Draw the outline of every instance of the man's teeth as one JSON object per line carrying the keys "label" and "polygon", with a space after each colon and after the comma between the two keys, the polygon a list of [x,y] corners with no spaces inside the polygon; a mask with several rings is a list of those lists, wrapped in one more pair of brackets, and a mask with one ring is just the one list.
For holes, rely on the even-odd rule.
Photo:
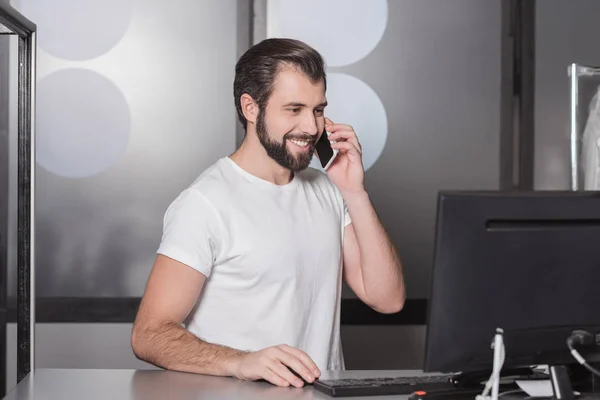
{"label": "man's teeth", "polygon": [[305,141],[303,141],[291,139],[292,142],[297,145],[301,147],[305,147],[311,142]]}

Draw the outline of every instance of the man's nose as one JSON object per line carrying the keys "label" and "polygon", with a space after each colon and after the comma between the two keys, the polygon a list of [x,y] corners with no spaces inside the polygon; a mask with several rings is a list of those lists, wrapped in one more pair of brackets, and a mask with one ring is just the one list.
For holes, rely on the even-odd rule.
{"label": "man's nose", "polygon": [[303,133],[313,136],[317,135],[318,133],[318,127],[317,120],[314,115],[309,115],[304,118],[301,129]]}

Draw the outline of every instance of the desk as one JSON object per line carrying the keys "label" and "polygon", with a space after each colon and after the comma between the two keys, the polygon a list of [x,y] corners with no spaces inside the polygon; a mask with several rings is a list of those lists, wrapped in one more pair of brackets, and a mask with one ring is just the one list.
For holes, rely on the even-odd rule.
{"label": "desk", "polygon": [[[234,378],[214,377],[160,370],[72,369],[38,369],[24,378],[19,384],[8,393],[5,399],[14,400],[29,400],[33,399],[58,400],[84,399],[89,400],[155,400],[175,399],[229,400],[316,400],[335,399],[313,389],[310,385],[303,388],[282,388],[263,382],[245,382]],[[420,375],[420,371],[327,371],[322,373],[322,378],[348,378],[389,376],[391,377]],[[342,398],[348,400],[369,400],[406,399],[407,396],[377,396],[373,397]]]}

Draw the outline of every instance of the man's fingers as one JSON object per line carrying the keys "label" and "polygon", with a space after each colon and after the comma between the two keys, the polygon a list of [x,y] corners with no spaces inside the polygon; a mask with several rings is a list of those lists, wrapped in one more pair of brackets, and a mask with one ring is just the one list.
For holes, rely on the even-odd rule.
{"label": "man's fingers", "polygon": [[332,133],[338,130],[351,130],[353,129],[350,125],[346,124],[337,124],[333,122],[333,121],[326,117],[325,120],[325,128],[327,131]]}
{"label": "man's fingers", "polygon": [[354,130],[352,126],[347,124],[335,124],[331,123],[333,124],[326,124],[325,129],[326,131],[331,133],[333,134],[338,132],[345,131],[354,132]]}
{"label": "man's fingers", "polygon": [[360,152],[356,147],[355,145],[350,142],[346,141],[347,142],[340,142],[332,143],[331,146],[333,149],[337,149],[341,151],[341,152],[345,152],[353,156],[360,157]]}
{"label": "man's fingers", "polygon": [[[276,356],[278,360],[293,371],[298,375],[308,382],[314,382],[314,375],[303,363],[300,359],[290,353],[280,349],[279,350],[280,353]],[[296,375],[293,375],[298,379]]]}
{"label": "man's fingers", "polygon": [[263,378],[274,385],[282,387],[288,387],[290,384],[287,380],[283,378],[279,375],[271,370],[270,368],[266,367],[263,373]]}
{"label": "man's fingers", "polygon": [[279,376],[290,384],[298,388],[304,385],[303,381],[297,377],[283,364],[278,360],[274,359],[268,366],[270,369]]}
{"label": "man's fingers", "polygon": [[332,141],[347,141],[353,144],[357,148],[359,152],[362,152],[362,148],[354,131],[350,130],[340,130],[331,134],[328,138]]}
{"label": "man's fingers", "polygon": [[[282,345],[284,346],[280,346],[281,350],[290,354],[298,359],[307,369],[307,373],[309,373],[312,378],[320,376],[320,371],[317,366],[311,358],[303,351],[293,347],[286,345]],[[307,377],[304,378],[307,379]]]}
{"label": "man's fingers", "polygon": [[349,141],[357,148],[359,153],[362,154],[362,147],[355,132],[353,127],[351,125],[343,124],[336,124],[332,122],[329,118],[325,118],[326,125],[325,127],[326,131],[332,133],[328,136],[330,140],[335,141],[341,140],[342,141]]}

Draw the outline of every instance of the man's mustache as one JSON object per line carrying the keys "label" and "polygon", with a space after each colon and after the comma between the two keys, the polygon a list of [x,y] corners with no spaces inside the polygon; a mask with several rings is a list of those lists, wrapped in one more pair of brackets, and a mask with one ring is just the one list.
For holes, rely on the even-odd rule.
{"label": "man's mustache", "polygon": [[289,140],[292,139],[302,141],[312,142],[316,141],[316,137],[309,135],[290,134],[286,134],[284,137],[285,140]]}

